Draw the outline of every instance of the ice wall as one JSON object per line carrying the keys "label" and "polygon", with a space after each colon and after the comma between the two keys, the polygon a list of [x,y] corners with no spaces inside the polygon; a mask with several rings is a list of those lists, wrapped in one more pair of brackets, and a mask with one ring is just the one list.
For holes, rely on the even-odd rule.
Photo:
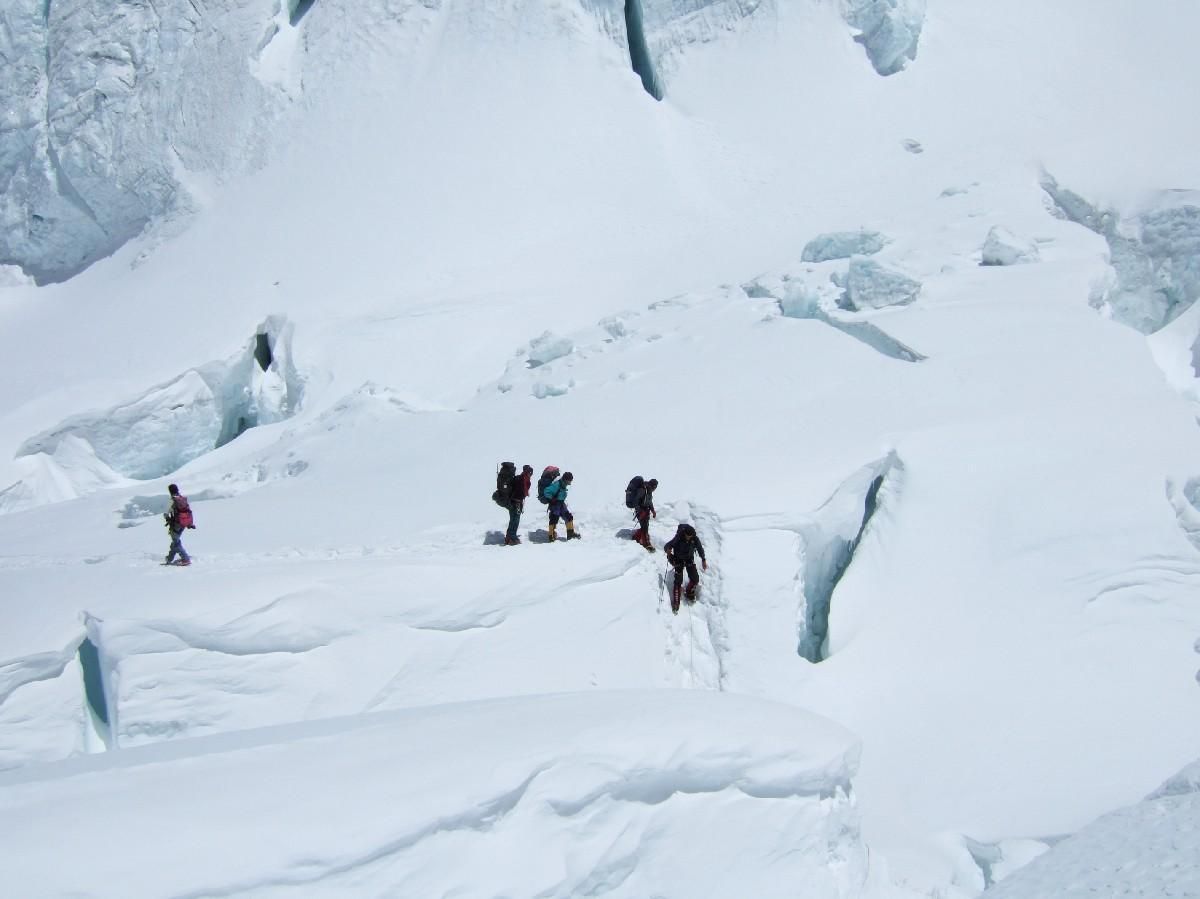
{"label": "ice wall", "polygon": [[854,39],[862,44],[876,72],[884,76],[893,75],[903,70],[916,56],[925,16],[925,0],[841,0],[844,19],[859,32]]}
{"label": "ice wall", "polygon": [[1102,235],[1108,243],[1113,277],[1093,294],[1092,304],[1115,319],[1148,334],[1159,330],[1186,311],[1200,296],[1200,190],[1166,190],[1151,195],[1127,213],[1102,207],[1060,185],[1055,178],[1045,173],[1041,183],[1058,215]]}
{"label": "ice wall", "polygon": [[291,356],[292,325],[283,317],[270,317],[261,325],[242,352],[226,360],[199,366],[126,402],[104,410],[79,414],[24,442],[17,453],[30,472],[23,478],[0,493],[0,514],[72,498],[130,479],[151,479],[171,473],[188,462],[235,439],[247,429],[288,419],[300,408],[305,383]]}
{"label": "ice wall", "polygon": [[217,0],[199,5],[188,0],[112,3],[107,0],[13,0],[0,10],[0,58],[16,61],[0,80],[0,107],[6,114],[0,133],[0,264],[16,264],[42,283],[63,280],[121,246],[155,220],[190,202],[184,182],[191,172],[224,175],[256,161],[268,130],[261,127],[274,95],[251,75],[249,66],[279,0]]}

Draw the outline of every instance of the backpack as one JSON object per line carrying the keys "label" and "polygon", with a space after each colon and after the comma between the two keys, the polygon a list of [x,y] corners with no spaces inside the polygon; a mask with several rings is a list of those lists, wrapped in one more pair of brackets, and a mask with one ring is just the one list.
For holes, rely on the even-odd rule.
{"label": "backpack", "polygon": [[632,509],[636,508],[641,490],[645,487],[645,482],[643,476],[635,476],[629,483],[625,492],[625,504],[627,508]]}
{"label": "backpack", "polygon": [[187,499],[180,494],[175,501],[176,511],[175,520],[178,527],[181,528],[194,529],[194,518]]}
{"label": "backpack", "polygon": [[545,495],[545,491],[559,476],[559,469],[552,465],[545,468],[537,483],[537,496],[539,501],[543,504],[548,505],[550,501]]}
{"label": "backpack", "polygon": [[513,490],[516,473],[515,462],[502,462],[499,469],[496,482],[497,486],[492,495],[492,500],[502,507],[507,508],[512,500]]}

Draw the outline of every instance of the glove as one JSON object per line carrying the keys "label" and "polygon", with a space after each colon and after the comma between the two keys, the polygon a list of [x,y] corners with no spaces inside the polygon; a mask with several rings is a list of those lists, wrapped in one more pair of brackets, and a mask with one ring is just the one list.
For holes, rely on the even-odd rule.
{"label": "glove", "polygon": [[657,518],[657,513],[655,509],[651,507],[651,513],[652,517]]}
{"label": "glove", "polygon": [[706,560],[702,559],[701,566],[702,564],[702,569],[703,571],[707,571],[707,565]]}

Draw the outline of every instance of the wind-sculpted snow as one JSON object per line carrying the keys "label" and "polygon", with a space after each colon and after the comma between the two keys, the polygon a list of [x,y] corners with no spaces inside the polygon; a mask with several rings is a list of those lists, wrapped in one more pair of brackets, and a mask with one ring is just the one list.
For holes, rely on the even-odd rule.
{"label": "wind-sculpted snow", "polygon": [[[501,700],[343,719],[113,754],[74,764],[64,780],[34,772],[0,777],[0,812],[24,823],[9,836],[6,888],[19,895],[122,897],[229,895],[275,896],[301,889],[308,896],[382,895],[549,896],[607,895],[788,896],[861,896],[870,876],[850,788],[858,747],[846,732],[817,716],[759,700],[691,691],[632,691]],[[70,815],[72,864],[61,864],[62,842],[53,836]]]}
{"label": "wind-sculpted snow", "polygon": [[877,73],[886,76],[898,73],[916,58],[919,41],[925,18],[925,0],[840,0],[845,20],[859,32],[854,39],[863,45],[871,62]]}
{"label": "wind-sculpted snow", "polygon": [[[284,319],[271,317],[261,327],[244,352],[225,361],[206,364],[125,403],[103,411],[75,416],[20,445],[18,456],[28,458],[29,475],[0,493],[0,513],[82,496],[99,488],[123,483],[126,479],[147,480],[173,472],[188,462],[231,441],[249,428],[283,420],[294,414],[302,401],[304,382],[291,357],[292,326]],[[264,343],[272,349],[261,361],[255,354]]]}
{"label": "wind-sculpted snow", "polygon": [[1064,840],[984,895],[998,899],[1080,899],[1097,896],[1116,897],[1154,896],[1192,897],[1200,894],[1200,781],[1194,763],[1142,802],[1105,815]]}
{"label": "wind-sculpted snow", "polygon": [[10,69],[17,77],[0,79],[0,103],[10,115],[0,136],[0,263],[19,265],[41,282],[62,280],[108,254],[164,216],[189,204],[186,173],[227,174],[252,163],[268,130],[261,127],[272,97],[250,74],[247,66],[272,10],[273,0],[221,0],[201,5],[182,0],[145,4],[117,4],[88,0],[18,0],[1,14],[0,57],[21,62]]}

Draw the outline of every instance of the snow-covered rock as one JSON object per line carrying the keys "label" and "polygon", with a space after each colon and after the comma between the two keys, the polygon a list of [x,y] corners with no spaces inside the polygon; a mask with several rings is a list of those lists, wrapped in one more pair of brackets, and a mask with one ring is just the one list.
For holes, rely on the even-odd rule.
{"label": "snow-covered rock", "polygon": [[903,70],[908,63],[916,58],[918,44],[925,18],[925,0],[842,0],[843,15],[847,22],[859,32],[855,39],[863,45],[874,68],[881,75],[891,75]]}
{"label": "snow-covered rock", "polygon": [[869,230],[844,232],[831,232],[821,234],[809,241],[803,249],[801,259],[805,262],[821,262],[849,258],[856,255],[870,256],[878,252],[887,244],[887,238],[878,232]]}
{"label": "snow-covered rock", "polygon": [[899,271],[885,266],[871,258],[858,256],[851,259],[844,285],[845,292],[840,302],[845,308],[855,311],[910,304],[917,299],[922,286],[920,282]]}
{"label": "snow-covered rock", "polygon": [[0,815],[23,824],[7,836],[6,888],[14,895],[82,895],[124,898],[300,890],[306,895],[713,896],[860,896],[870,874],[849,784],[859,750],[849,733],[817,716],[762,700],[696,691],[628,691],[521,698],[401,711],[276,728],[73,761],[70,776],[47,780],[36,770],[0,775]]}
{"label": "snow-covered rock", "polygon": [[984,894],[995,899],[1072,899],[1101,896],[1109,897],[1140,896],[1200,897],[1200,781],[1200,761],[1185,769],[1140,803],[1105,815],[1066,839]]}
{"label": "snow-covered rock", "polygon": [[1000,226],[993,226],[989,231],[981,249],[981,264],[985,266],[1005,266],[1036,262],[1040,260],[1040,254],[1036,243],[1019,237],[1007,229]]}

